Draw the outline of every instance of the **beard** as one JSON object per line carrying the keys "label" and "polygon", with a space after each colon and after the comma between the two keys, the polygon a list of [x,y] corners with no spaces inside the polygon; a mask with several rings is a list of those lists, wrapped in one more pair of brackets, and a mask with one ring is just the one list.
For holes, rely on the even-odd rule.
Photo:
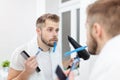
{"label": "beard", "polygon": [[57,37],[53,37],[53,38],[47,41],[41,34],[41,41],[45,44],[50,47],[54,47],[54,42],[57,42],[58,41]]}
{"label": "beard", "polygon": [[97,50],[98,46],[97,42],[92,35],[92,33],[90,36],[91,38],[88,44],[88,50],[90,54],[95,55],[97,54]]}

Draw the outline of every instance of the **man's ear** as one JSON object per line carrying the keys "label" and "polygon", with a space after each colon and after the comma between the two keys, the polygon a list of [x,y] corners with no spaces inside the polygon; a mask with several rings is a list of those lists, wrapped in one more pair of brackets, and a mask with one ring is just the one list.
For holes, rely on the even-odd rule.
{"label": "man's ear", "polygon": [[36,28],[37,35],[38,34],[42,33],[41,32],[40,28]]}
{"label": "man's ear", "polygon": [[102,28],[100,24],[96,23],[94,23],[93,26],[93,33],[94,37],[100,37],[98,38],[102,37]]}

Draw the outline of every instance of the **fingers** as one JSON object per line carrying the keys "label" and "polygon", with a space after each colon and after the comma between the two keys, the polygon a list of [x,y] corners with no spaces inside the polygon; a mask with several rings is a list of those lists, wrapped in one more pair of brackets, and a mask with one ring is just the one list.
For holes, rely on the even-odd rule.
{"label": "fingers", "polygon": [[33,56],[29,58],[26,60],[27,65],[31,66],[32,68],[36,68],[38,64],[35,56]]}
{"label": "fingers", "polygon": [[68,65],[67,69],[70,69],[73,63],[74,59],[72,58],[71,58],[68,63]]}
{"label": "fingers", "polygon": [[25,62],[25,70],[30,73],[33,73],[38,65],[37,61],[35,56],[32,56],[28,58]]}
{"label": "fingers", "polygon": [[72,57],[69,61],[69,65],[71,66],[74,60]]}
{"label": "fingers", "polygon": [[74,80],[74,75],[73,71],[72,71],[69,69],[65,71],[65,75],[70,79],[68,80]]}
{"label": "fingers", "polygon": [[27,59],[29,61],[30,61],[36,58],[36,56],[32,56]]}
{"label": "fingers", "polygon": [[69,80],[74,80],[74,74],[72,70],[69,74]]}
{"label": "fingers", "polygon": [[66,70],[64,72],[66,76],[68,76],[70,72],[70,69]]}

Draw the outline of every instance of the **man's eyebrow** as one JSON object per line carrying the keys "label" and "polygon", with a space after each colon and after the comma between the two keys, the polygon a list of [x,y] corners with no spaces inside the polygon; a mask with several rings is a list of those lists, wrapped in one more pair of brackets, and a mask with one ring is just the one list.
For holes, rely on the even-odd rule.
{"label": "man's eyebrow", "polygon": [[48,28],[54,28],[50,26],[49,26]]}

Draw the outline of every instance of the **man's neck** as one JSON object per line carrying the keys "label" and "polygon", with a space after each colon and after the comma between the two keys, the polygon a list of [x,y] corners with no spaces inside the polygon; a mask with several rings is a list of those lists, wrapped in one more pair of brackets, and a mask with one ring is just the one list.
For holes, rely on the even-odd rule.
{"label": "man's neck", "polygon": [[39,40],[37,40],[38,47],[43,51],[45,52],[50,50],[50,47],[46,45],[41,41]]}

